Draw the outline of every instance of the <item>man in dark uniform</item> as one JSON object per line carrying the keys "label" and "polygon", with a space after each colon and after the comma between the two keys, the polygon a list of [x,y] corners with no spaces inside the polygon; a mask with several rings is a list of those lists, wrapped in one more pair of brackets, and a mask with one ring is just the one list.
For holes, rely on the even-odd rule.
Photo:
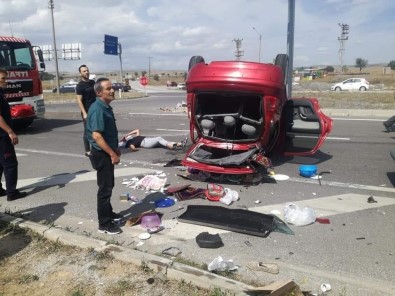
{"label": "man in dark uniform", "polygon": [[113,222],[121,220],[122,216],[113,212],[111,204],[111,197],[114,184],[114,165],[119,164],[120,160],[120,151],[118,148],[118,132],[113,111],[110,104],[115,98],[115,92],[108,78],[99,78],[94,85],[94,89],[97,96],[96,100],[91,106],[88,112],[87,123],[87,134],[91,149],[91,154],[90,159],[93,167],[97,172],[97,182],[98,186],[97,201],[97,210],[99,226],[98,233],[118,234],[122,230]]}
{"label": "man in dark uniform", "polygon": [[4,190],[0,182],[0,196],[4,196],[7,195],[7,201],[11,201],[25,197],[28,193],[24,192],[20,192],[17,188],[16,190],[18,175],[18,161],[15,152],[14,145],[18,144],[18,138],[12,128],[12,119],[9,105],[3,93],[7,86],[6,77],[7,79],[7,71],[0,69],[0,180],[4,171],[6,190]]}
{"label": "man in dark uniform", "polygon": [[79,67],[79,71],[81,78],[80,82],[78,83],[76,87],[77,101],[80,109],[84,127],[83,141],[85,150],[85,155],[88,156],[90,155],[90,148],[89,143],[87,137],[86,124],[87,114],[90,107],[92,103],[94,103],[96,99],[96,95],[94,89],[94,85],[96,81],[89,79],[90,74],[89,69],[86,65],[82,65]]}

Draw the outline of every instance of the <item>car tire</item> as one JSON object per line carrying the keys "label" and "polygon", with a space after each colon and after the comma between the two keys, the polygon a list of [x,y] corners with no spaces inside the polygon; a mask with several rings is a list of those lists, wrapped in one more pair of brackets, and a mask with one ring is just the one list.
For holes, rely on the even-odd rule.
{"label": "car tire", "polygon": [[341,91],[341,88],[340,87],[336,87],[335,90],[336,91]]}
{"label": "car tire", "polygon": [[366,87],[362,86],[358,89],[361,91],[366,91]]}
{"label": "car tire", "polygon": [[193,67],[197,64],[201,63],[205,63],[205,61],[203,57],[201,56],[192,56],[189,62],[188,71],[190,71],[192,67]]}
{"label": "car tire", "polygon": [[289,63],[288,55],[286,54],[278,54],[275,59],[275,65],[280,67],[281,68],[284,81],[284,84],[287,85],[287,75]]}

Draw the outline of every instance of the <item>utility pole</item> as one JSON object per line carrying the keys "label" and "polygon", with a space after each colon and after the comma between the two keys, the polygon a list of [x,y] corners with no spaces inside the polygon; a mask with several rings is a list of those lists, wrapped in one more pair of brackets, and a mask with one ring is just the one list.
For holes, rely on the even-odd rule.
{"label": "utility pole", "polygon": [[121,43],[118,43],[118,52],[120,63],[120,83],[123,83],[123,74],[122,59],[122,47]]}
{"label": "utility pole", "polygon": [[235,50],[236,61],[240,61],[240,58],[244,55],[244,51],[239,50],[241,49],[242,40],[244,39],[235,39],[233,40],[236,44],[236,52]]}
{"label": "utility pole", "polygon": [[288,65],[287,69],[287,73],[285,73],[286,77],[287,85],[287,94],[288,98],[292,97],[293,66],[294,46],[294,42],[295,20],[295,0],[288,0],[288,22],[287,43]]}
{"label": "utility pole", "polygon": [[259,34],[259,57],[258,62],[262,61],[261,60],[261,47],[262,37],[261,33],[258,32],[255,27],[253,27],[251,28]]}
{"label": "utility pole", "polygon": [[151,74],[151,59],[154,57],[147,57],[149,62],[148,69],[148,77],[150,80]]}
{"label": "utility pole", "polygon": [[59,73],[58,64],[57,51],[55,33],[54,17],[53,13],[54,5],[53,0],[49,0],[49,3],[48,8],[51,9],[52,26],[53,40],[54,53],[55,61],[56,74],[57,86],[57,93],[59,96],[60,92],[60,88]]}
{"label": "utility pole", "polygon": [[341,37],[338,37],[338,39],[340,43],[339,55],[340,65],[340,74],[344,73],[343,72],[343,60],[345,49],[345,41],[348,40],[348,36],[347,36],[349,32],[349,25],[345,24],[340,24],[339,22],[339,26],[342,28]]}

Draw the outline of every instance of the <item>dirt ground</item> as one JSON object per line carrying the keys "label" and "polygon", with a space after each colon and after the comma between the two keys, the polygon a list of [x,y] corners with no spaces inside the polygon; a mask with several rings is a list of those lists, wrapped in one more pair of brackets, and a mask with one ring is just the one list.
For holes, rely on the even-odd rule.
{"label": "dirt ground", "polygon": [[137,266],[114,260],[108,253],[100,253],[93,250],[83,250],[49,241],[43,237],[30,231],[0,222],[0,296],[13,295],[50,295],[54,296],[59,295],[81,296],[98,295],[145,295],[200,296],[231,295],[216,289],[209,291],[201,289],[188,283],[166,280],[162,274],[156,274],[146,266]]}

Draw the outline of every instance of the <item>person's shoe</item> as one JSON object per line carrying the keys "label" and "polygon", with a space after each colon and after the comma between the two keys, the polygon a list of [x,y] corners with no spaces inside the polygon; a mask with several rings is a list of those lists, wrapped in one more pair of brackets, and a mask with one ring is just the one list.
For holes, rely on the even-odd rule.
{"label": "person's shoe", "polygon": [[116,213],[112,213],[112,222],[118,223],[119,222],[124,218],[124,216],[120,214]]}
{"label": "person's shoe", "polygon": [[92,156],[91,155],[91,151],[87,151],[86,153],[85,151],[85,156],[88,157]]}
{"label": "person's shoe", "polygon": [[0,188],[0,197],[6,196],[6,190],[2,188]]}
{"label": "person's shoe", "polygon": [[103,226],[99,226],[98,232],[100,233],[104,233],[112,235],[118,234],[122,232],[122,230],[117,226],[113,224],[112,222],[108,224]]}
{"label": "person's shoe", "polygon": [[185,147],[187,144],[188,140],[188,136],[182,141],[181,142],[181,147]]}
{"label": "person's shoe", "polygon": [[11,195],[7,195],[7,201],[12,201],[23,198],[27,196],[27,194],[28,193],[24,192],[17,191],[17,192]]}

